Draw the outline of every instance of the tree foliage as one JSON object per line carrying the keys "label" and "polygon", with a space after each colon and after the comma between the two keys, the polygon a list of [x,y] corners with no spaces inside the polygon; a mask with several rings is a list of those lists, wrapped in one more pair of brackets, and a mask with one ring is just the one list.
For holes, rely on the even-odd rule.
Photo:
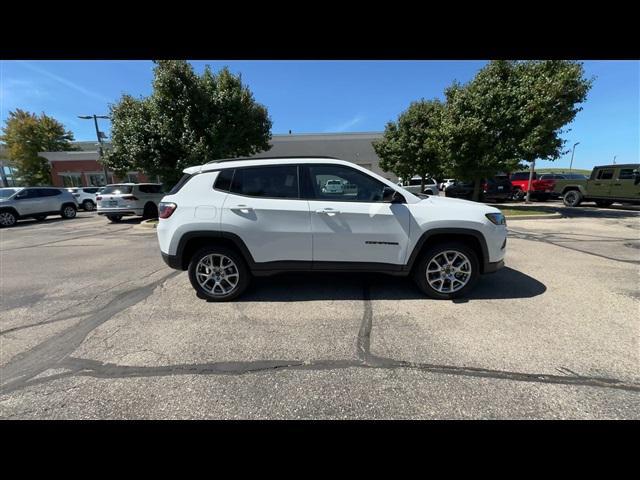
{"label": "tree foliage", "polygon": [[75,139],[72,132],[65,129],[63,125],[55,119],[43,113],[40,116],[20,109],[14,111],[10,112],[2,131],[0,138],[6,145],[8,157],[11,163],[16,169],[18,176],[17,180],[19,184],[28,186],[47,185],[51,183],[50,165],[46,159],[39,156],[39,152],[50,151],[67,151],[78,150],[71,142]]}
{"label": "tree foliage", "polygon": [[125,94],[117,104],[111,106],[112,127],[111,132],[111,147],[105,156],[105,161],[111,168],[120,173],[130,170],[141,170],[150,174],[159,175],[168,183],[176,182],[184,168],[220,158],[251,155],[269,148],[270,132],[272,124],[265,107],[255,101],[251,92],[242,82],[241,77],[233,75],[226,67],[216,74],[207,66],[202,75],[197,75],[186,61],[157,61],[154,69],[153,92],[149,97],[139,99]]}
{"label": "tree foliage", "polygon": [[427,175],[438,176],[442,173],[444,165],[441,146],[441,125],[444,106],[437,100],[422,101],[412,102],[406,111],[402,112],[396,122],[390,122],[386,125],[383,137],[380,141],[374,143],[374,149],[380,158],[380,165],[382,169],[393,172],[404,179],[409,179],[415,175],[420,175],[422,179],[422,189],[424,189],[424,182]]}

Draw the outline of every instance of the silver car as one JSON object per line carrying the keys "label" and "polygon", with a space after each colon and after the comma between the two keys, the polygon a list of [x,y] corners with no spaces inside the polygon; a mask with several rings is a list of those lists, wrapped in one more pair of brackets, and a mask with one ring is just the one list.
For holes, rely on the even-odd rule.
{"label": "silver car", "polygon": [[33,218],[40,221],[51,215],[59,215],[65,219],[75,218],[78,207],[75,197],[69,192],[63,189],[47,187],[12,187],[10,188],[0,188],[0,227],[9,227],[14,225],[18,220],[26,218]]}

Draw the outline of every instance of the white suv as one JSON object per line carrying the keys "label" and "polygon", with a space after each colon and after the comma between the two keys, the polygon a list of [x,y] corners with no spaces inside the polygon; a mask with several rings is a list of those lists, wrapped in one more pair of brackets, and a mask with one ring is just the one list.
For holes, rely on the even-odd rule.
{"label": "white suv", "polygon": [[[171,268],[189,271],[190,281],[200,297],[215,301],[231,300],[241,294],[249,284],[251,275],[259,276],[288,271],[343,271],[382,272],[401,276],[412,275],[420,288],[432,298],[449,299],[466,294],[478,279],[479,274],[493,272],[504,265],[507,231],[504,217],[498,209],[469,201],[432,196],[422,199],[376,174],[350,162],[326,158],[264,158],[214,162],[185,169],[185,175],[159,205],[160,219],[157,232],[162,257]],[[341,192],[322,191],[332,178],[353,186]]]}
{"label": "white suv", "polygon": [[97,204],[97,211],[98,215],[105,215],[112,222],[119,222],[123,216],[130,216],[134,215],[146,218],[156,218],[158,215],[158,204],[165,194],[161,184],[151,183],[142,183],[138,184],[130,183],[116,184],[108,185],[96,196]]}
{"label": "white suv", "polygon": [[100,188],[101,187],[73,187],[66,190],[73,194],[77,202],[81,208],[86,211],[91,211],[95,210],[96,206],[96,195]]}
{"label": "white suv", "polygon": [[[406,190],[414,194],[420,194],[422,186],[422,177],[418,176],[414,176],[402,187]],[[424,194],[431,195],[439,195],[439,191],[437,183],[433,178],[429,177],[425,179],[424,186]],[[397,185],[402,186],[402,181]]]}

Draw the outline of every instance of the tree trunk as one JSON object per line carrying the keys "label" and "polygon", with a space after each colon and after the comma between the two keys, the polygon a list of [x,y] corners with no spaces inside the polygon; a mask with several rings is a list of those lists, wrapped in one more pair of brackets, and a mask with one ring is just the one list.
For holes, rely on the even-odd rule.
{"label": "tree trunk", "polygon": [[421,185],[420,192],[423,193],[424,193],[425,181],[425,174],[422,174],[421,177]]}
{"label": "tree trunk", "polygon": [[477,176],[475,177],[474,178],[474,186],[472,198],[473,201],[477,202],[479,201],[479,197],[481,185],[481,177]]}

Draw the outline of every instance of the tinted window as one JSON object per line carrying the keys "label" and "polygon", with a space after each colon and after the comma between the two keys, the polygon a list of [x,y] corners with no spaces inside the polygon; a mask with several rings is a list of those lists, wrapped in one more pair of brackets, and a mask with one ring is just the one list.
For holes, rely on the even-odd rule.
{"label": "tinted window", "polygon": [[[528,180],[529,178],[530,173],[528,172],[518,172],[511,175],[511,180]],[[533,178],[533,179],[537,179],[537,175],[534,171]]]}
{"label": "tinted window", "polygon": [[224,191],[230,191],[232,181],[234,173],[234,169],[227,169],[219,172],[215,182],[214,188]]}
{"label": "tinted window", "polygon": [[605,180],[612,179],[613,177],[613,169],[608,169],[606,170],[601,170],[598,172],[597,179],[601,180]]}
{"label": "tinted window", "polygon": [[91,193],[92,194],[97,192],[98,190],[98,188],[84,188],[83,191],[87,193]]}
{"label": "tinted window", "polygon": [[105,194],[131,194],[133,189],[133,187],[129,185],[111,185],[106,187],[105,187],[103,191],[100,193]]}
{"label": "tinted window", "polygon": [[17,190],[13,189],[0,189],[0,198],[7,198],[14,194]]}
{"label": "tinted window", "polygon": [[145,193],[160,193],[161,191],[161,186],[159,185],[139,185],[138,187],[140,192]]}
{"label": "tinted window", "polygon": [[38,189],[32,189],[25,189],[24,190],[20,192],[20,198],[36,198],[40,197],[40,195]]}
{"label": "tinted window", "polygon": [[633,169],[621,169],[619,174],[618,179],[622,180],[625,179],[634,179],[633,173]]}
{"label": "tinted window", "polygon": [[342,201],[375,202],[382,201],[383,197],[384,184],[360,171],[345,166],[337,165],[308,165],[308,169],[310,180],[310,187],[312,190],[312,198]]}
{"label": "tinted window", "polygon": [[281,166],[250,167],[235,170],[231,187],[231,192],[249,196],[275,198],[299,198],[297,167],[296,165],[285,165]]}
{"label": "tinted window", "polygon": [[61,192],[60,190],[56,189],[39,189],[40,191],[40,196],[45,197],[55,196],[60,194]]}

